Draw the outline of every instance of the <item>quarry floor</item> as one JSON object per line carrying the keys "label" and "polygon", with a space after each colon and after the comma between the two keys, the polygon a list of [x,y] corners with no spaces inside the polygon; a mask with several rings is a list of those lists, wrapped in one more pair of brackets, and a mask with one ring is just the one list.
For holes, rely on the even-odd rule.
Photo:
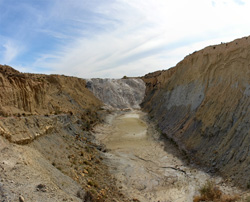
{"label": "quarry floor", "polygon": [[208,181],[214,181],[224,193],[242,195],[243,193],[239,191],[234,187],[226,185],[221,177],[213,177],[199,169],[195,168],[195,166],[189,165],[187,160],[174,144],[162,137],[149,122],[145,113],[138,111],[128,111],[130,112],[112,113],[106,118],[106,122],[94,128],[94,134],[98,142],[106,145],[108,151],[105,155],[105,163],[109,166],[111,174],[117,179],[117,185],[124,195],[135,200],[137,199],[144,202],[192,202],[194,196],[199,194],[199,188]]}
{"label": "quarry floor", "polygon": [[[87,140],[80,141],[70,134],[66,129],[59,133],[54,133],[45,135],[26,145],[19,145],[11,143],[0,135],[0,202],[15,201],[20,201],[20,196],[22,196],[26,202],[82,201],[77,194],[78,190],[82,189],[99,193],[99,191],[105,191],[108,201],[116,201],[165,202],[192,202],[194,196],[199,194],[198,190],[208,181],[214,181],[224,193],[232,195],[237,194],[244,197],[250,194],[239,190],[231,185],[224,182],[222,178],[218,177],[213,177],[195,166],[189,163],[187,157],[181,153],[175,145],[158,133],[154,126],[148,119],[146,114],[140,111],[115,111],[107,115],[104,122],[95,126],[91,134],[82,136]],[[92,145],[92,140],[106,146],[106,152],[102,152],[87,145]],[[89,182],[95,182],[97,186],[92,186]],[[103,151],[105,151],[105,147],[101,147]],[[250,200],[239,200],[248,202]]]}

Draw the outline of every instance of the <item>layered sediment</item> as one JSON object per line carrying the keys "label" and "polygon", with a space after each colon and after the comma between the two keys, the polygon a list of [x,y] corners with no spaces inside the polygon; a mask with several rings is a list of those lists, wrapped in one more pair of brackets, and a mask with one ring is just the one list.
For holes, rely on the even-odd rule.
{"label": "layered sediment", "polygon": [[206,166],[212,172],[219,172],[230,180],[236,182],[243,187],[249,186],[250,178],[250,149],[249,145],[250,141],[250,126],[249,122],[250,112],[249,103],[250,105],[250,38],[246,37],[232,42],[208,47],[194,53],[186,57],[173,68],[165,71],[160,71],[148,74],[143,77],[147,87],[144,101],[142,105],[143,109],[149,112],[150,117],[157,123],[160,130],[168,137],[174,140],[179,146],[183,150],[189,154],[190,158],[194,159],[198,163]]}
{"label": "layered sediment", "polygon": [[92,92],[87,89],[85,80],[79,78],[56,75],[50,75],[28,74],[21,73],[8,66],[0,66],[0,171],[0,197],[1,201],[57,201],[129,201],[123,196],[115,185],[115,181],[109,173],[106,165],[102,162],[103,154],[101,151],[105,149],[100,145],[95,144],[94,137],[91,133],[92,126],[101,121],[104,112],[100,109],[103,104],[99,99],[94,96]]}
{"label": "layered sediment", "polygon": [[101,101],[96,98],[89,90],[85,88],[86,83],[85,80],[79,78],[55,75],[24,74],[19,72],[8,66],[0,66],[0,113],[1,117],[0,122],[0,134],[15,143],[22,143],[29,142],[41,135],[50,131],[62,128],[61,119],[55,116],[62,115],[68,116],[69,121],[72,116],[76,119],[80,119],[84,124],[85,129],[89,129],[91,124],[93,124],[98,121],[97,111],[102,105]]}
{"label": "layered sediment", "polygon": [[1,96],[0,94],[1,112],[2,115],[14,115],[19,113],[36,114],[45,114],[66,113],[70,111],[79,115],[88,109],[99,107],[101,103],[89,90],[85,88],[86,83],[85,80],[79,78],[60,75],[23,74],[8,66],[4,66],[0,65],[0,84]]}

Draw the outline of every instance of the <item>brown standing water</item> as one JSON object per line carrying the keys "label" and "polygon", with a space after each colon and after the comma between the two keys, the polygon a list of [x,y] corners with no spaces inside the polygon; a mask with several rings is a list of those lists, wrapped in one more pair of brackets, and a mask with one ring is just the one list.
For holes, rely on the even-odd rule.
{"label": "brown standing water", "polygon": [[117,186],[122,190],[124,194],[130,198],[138,199],[143,202],[189,202],[193,201],[193,196],[198,194],[198,190],[207,180],[211,180],[218,184],[223,192],[231,194],[237,192],[235,188],[227,187],[219,177],[213,178],[203,171],[187,166],[181,159],[181,154],[173,144],[165,140],[163,141],[158,132],[145,121],[146,114],[140,111],[131,111],[120,114],[112,114],[108,116],[105,124],[99,125],[95,128],[95,134],[97,141],[105,145],[110,152],[107,152],[105,161],[110,168],[110,171],[117,180]]}

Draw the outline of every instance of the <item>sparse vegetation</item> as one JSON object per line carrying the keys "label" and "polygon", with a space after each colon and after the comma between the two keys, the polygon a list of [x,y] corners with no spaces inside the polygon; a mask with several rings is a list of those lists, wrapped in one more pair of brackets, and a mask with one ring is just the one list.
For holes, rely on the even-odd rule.
{"label": "sparse vegetation", "polygon": [[214,185],[216,184],[210,181],[208,181],[200,188],[199,193],[200,191],[200,196],[195,196],[193,201],[196,202],[214,201],[215,202],[236,202],[239,198],[239,196],[235,195],[234,196],[224,195],[221,190],[220,190],[218,186]]}
{"label": "sparse vegetation", "polygon": [[90,153],[91,151],[90,147],[86,146],[85,147],[86,152]]}
{"label": "sparse vegetation", "polygon": [[88,201],[95,201],[93,196],[91,192],[93,190],[85,192],[83,189],[81,189],[77,191],[77,197],[83,200],[83,202]]}
{"label": "sparse vegetation", "polygon": [[247,184],[247,189],[250,189],[250,180]]}
{"label": "sparse vegetation", "polygon": [[85,160],[83,160],[83,162],[84,164],[92,166],[92,165],[89,161]]}
{"label": "sparse vegetation", "polygon": [[90,180],[88,181],[88,185],[90,185],[90,186],[98,188],[99,187],[97,183],[98,182],[92,181],[94,180]]}

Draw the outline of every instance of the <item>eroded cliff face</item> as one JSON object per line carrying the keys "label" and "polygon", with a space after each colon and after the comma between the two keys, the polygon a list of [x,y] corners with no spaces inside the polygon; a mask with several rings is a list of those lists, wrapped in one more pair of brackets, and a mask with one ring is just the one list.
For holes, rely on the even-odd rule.
{"label": "eroded cliff face", "polygon": [[167,136],[172,139],[195,160],[200,163],[209,167],[211,172],[217,171],[246,188],[250,181],[250,149],[249,145],[250,141],[250,110],[249,106],[250,102],[250,37],[246,37],[232,42],[214,46],[210,46],[188,56],[174,67],[168,70],[151,73],[143,77],[147,87],[146,96],[142,105],[144,109],[148,111],[150,115],[157,123],[161,131]]}
{"label": "eroded cliff face", "polygon": [[85,88],[85,80],[78,78],[59,75],[50,75],[28,74],[21,73],[8,66],[4,66],[0,65],[0,88],[1,92],[0,96],[1,110],[1,115],[14,115],[19,113],[32,114],[55,114],[72,112],[73,113],[79,115],[87,110],[91,110],[91,108],[97,108],[102,104],[89,90]]}
{"label": "eroded cliff face", "polygon": [[95,96],[105,103],[105,104],[114,108],[122,109],[129,108],[140,108],[140,104],[142,101],[144,97],[145,93],[145,83],[140,79],[131,79],[133,78],[125,79],[100,79],[96,78],[98,79],[91,79],[87,80],[87,88],[88,88],[93,92]]}
{"label": "eroded cliff face", "polygon": [[101,151],[105,149],[100,145],[95,144],[94,137],[91,133],[91,128],[94,124],[99,122],[104,112],[99,110],[103,103],[94,96],[92,92],[85,88],[86,83],[85,80],[79,78],[55,75],[48,75],[26,74],[21,73],[8,66],[0,66],[0,169],[1,169],[0,176],[1,181],[0,186],[0,198],[4,201],[83,201],[93,201],[100,200],[111,201],[115,200],[120,201],[128,201],[119,191],[116,187],[114,179],[109,174],[107,166],[102,162],[103,154]]}
{"label": "eroded cliff face", "polygon": [[102,104],[89,90],[85,88],[85,82],[83,79],[71,77],[55,75],[24,74],[19,72],[8,66],[0,66],[0,114],[2,117],[0,120],[0,133],[11,141],[21,143],[28,142],[45,133],[48,133],[52,128],[61,127],[60,120],[53,116],[62,114],[67,115],[70,121],[72,116],[84,122],[85,129],[89,129],[90,125],[97,121],[98,122],[97,111]]}

